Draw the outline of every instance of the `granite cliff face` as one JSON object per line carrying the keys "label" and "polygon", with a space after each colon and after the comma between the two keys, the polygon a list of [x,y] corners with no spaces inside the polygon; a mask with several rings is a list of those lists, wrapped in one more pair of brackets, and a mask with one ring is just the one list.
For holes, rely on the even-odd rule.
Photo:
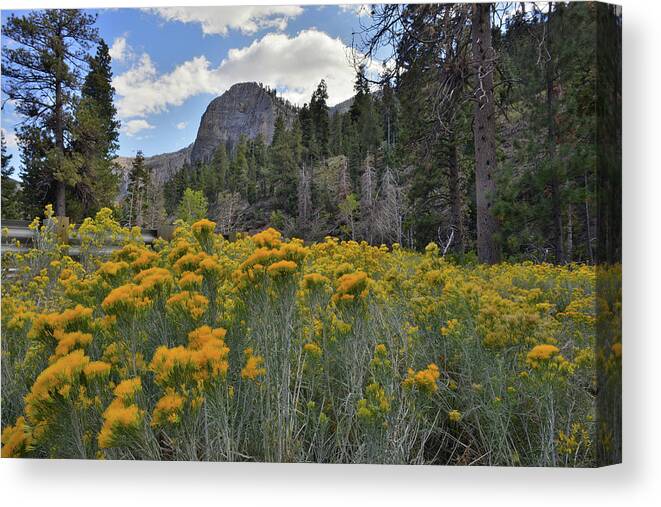
{"label": "granite cliff face", "polygon": [[184,148],[175,152],[161,154],[145,158],[145,165],[151,168],[153,177],[156,183],[163,184],[173,177],[184,165],[191,163],[191,153],[193,145],[192,144]]}
{"label": "granite cliff face", "polygon": [[194,165],[200,162],[204,163],[209,161],[220,144],[226,143],[233,147],[243,134],[250,139],[255,139],[260,133],[268,144],[272,141],[276,118],[281,114],[289,128],[296,115],[296,111],[256,83],[236,83],[222,95],[211,102],[202,117],[195,141],[190,154],[190,162]]}
{"label": "granite cliff face", "polygon": [[[220,96],[211,101],[201,119],[196,138],[193,144],[175,152],[161,154],[145,158],[145,164],[152,169],[152,175],[156,183],[162,185],[172,178],[183,166],[209,162],[220,143],[226,143],[231,149],[244,134],[248,139],[254,139],[261,133],[267,143],[271,143],[277,116],[282,115],[288,128],[292,125],[297,113],[295,109],[255,82],[237,83]],[[116,160],[120,177],[120,198],[125,195],[132,158],[119,156]]]}
{"label": "granite cliff face", "polygon": [[[193,144],[175,152],[161,154],[149,157],[145,157],[145,165],[152,169],[152,177],[155,183],[162,185],[170,179],[185,165],[190,163],[190,155]],[[119,157],[115,158],[116,168],[116,172],[120,177],[118,198],[121,200],[126,195],[128,186],[129,175],[134,157]]]}

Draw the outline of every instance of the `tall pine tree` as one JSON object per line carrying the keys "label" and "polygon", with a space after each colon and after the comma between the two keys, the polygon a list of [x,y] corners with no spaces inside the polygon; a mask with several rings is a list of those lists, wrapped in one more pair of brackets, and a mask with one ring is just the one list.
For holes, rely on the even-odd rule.
{"label": "tall pine tree", "polygon": [[112,85],[111,60],[107,44],[102,40],[98,44],[96,55],[89,58],[90,70],[83,83],[81,97],[77,105],[73,130],[74,135],[73,148],[76,153],[81,155],[81,162],[79,168],[79,180],[75,188],[75,195],[80,202],[82,216],[92,215],[102,207],[111,207],[118,189],[118,179],[113,161],[118,148],[119,126],[116,109],[113,103],[114,89]]}
{"label": "tall pine tree", "polygon": [[[48,164],[25,168],[30,171],[48,171],[42,178],[54,186],[56,212],[58,216],[66,215],[66,187],[75,185],[79,180],[79,159],[73,157],[70,141],[73,137],[71,131],[76,95],[80,91],[81,75],[88,65],[87,52],[98,38],[94,17],[79,10],[50,9],[43,11],[33,11],[23,16],[10,15],[3,29],[3,35],[14,42],[15,46],[3,48],[3,89],[7,96],[16,103],[16,111],[24,117],[23,123],[44,130],[52,142],[52,146],[46,153]],[[33,136],[20,137],[20,143],[27,143]]]}

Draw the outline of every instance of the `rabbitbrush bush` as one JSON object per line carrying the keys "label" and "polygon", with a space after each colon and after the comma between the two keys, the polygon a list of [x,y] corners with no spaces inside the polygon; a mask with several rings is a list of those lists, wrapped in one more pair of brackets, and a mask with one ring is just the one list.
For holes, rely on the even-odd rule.
{"label": "rabbitbrush bush", "polygon": [[[81,227],[87,249],[78,263],[48,235],[53,232],[37,222],[33,226],[41,247],[23,255],[7,255],[3,261],[2,308],[2,455],[31,457],[304,462],[590,466],[595,462],[595,360],[618,365],[622,346],[617,342],[604,357],[595,358],[595,271],[593,267],[522,264],[460,266],[442,259],[435,244],[422,253],[331,238],[308,246],[298,239],[285,240],[274,228],[231,242],[214,233],[215,223],[205,220],[177,229],[174,240],[145,247],[136,231],[121,230],[105,209]],[[106,240],[123,240],[121,248],[105,258],[92,254]]]}

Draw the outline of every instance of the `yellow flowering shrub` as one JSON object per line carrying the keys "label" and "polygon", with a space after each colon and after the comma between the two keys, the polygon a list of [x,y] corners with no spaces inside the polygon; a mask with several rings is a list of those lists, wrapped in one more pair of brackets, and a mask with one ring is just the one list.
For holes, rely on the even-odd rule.
{"label": "yellow flowering shrub", "polygon": [[437,383],[440,376],[440,372],[438,366],[431,362],[426,368],[416,372],[411,368],[408,369],[407,375],[402,384],[407,388],[415,388],[423,392],[431,394],[435,393],[438,389],[438,385]]}
{"label": "yellow flowering shrub", "polygon": [[307,289],[311,289],[316,287],[320,287],[330,283],[329,278],[325,276],[318,273],[310,273],[303,276],[303,286]]}
{"label": "yellow flowering shrub", "polygon": [[103,425],[99,433],[98,438],[99,447],[103,449],[121,445],[127,438],[137,433],[143,418],[143,414],[137,405],[133,404],[126,405],[120,398],[115,398],[103,413]]}
{"label": "yellow flowering shrub", "polygon": [[303,347],[306,353],[315,358],[319,358],[322,354],[322,350],[320,346],[316,343],[306,343]]}
{"label": "yellow flowering shrub", "polygon": [[119,314],[123,312],[131,313],[145,309],[151,306],[153,300],[146,296],[142,287],[133,283],[129,283],[114,289],[106,296],[101,305],[104,311],[111,315],[115,314]]}
{"label": "yellow flowering shrub", "polygon": [[212,381],[224,378],[229,368],[228,356],[230,351],[223,339],[227,331],[221,328],[213,329],[208,326],[203,326],[189,333],[188,337],[189,343],[188,347],[181,346],[170,348],[163,346],[156,349],[149,367],[155,374],[155,381],[164,386],[176,386],[185,383],[196,383],[200,381]]}
{"label": "yellow flowering shrub", "polygon": [[[461,265],[445,258],[435,243],[422,252],[330,237],[310,245],[270,228],[229,241],[216,234],[214,221],[206,220],[178,226],[172,240],[145,247],[137,230],[122,229],[106,211],[81,226],[87,246],[123,242],[112,254],[75,260],[56,249],[34,269],[32,256],[14,260],[19,279],[2,285],[2,456],[217,460],[354,462],[592,466],[599,446],[614,448],[618,437],[602,427],[595,404],[596,370],[601,366],[616,383],[621,372],[621,306],[602,294],[598,299],[594,267],[535,264]],[[596,347],[598,316],[606,314],[615,331],[600,347]],[[40,220],[32,226],[46,241],[49,230]]]}
{"label": "yellow flowering shrub", "polygon": [[254,235],[252,239],[257,246],[262,247],[274,248],[280,245],[282,236],[280,232],[272,228],[267,229]]}
{"label": "yellow flowering shrub", "polygon": [[84,375],[91,379],[99,378],[104,379],[108,377],[111,371],[112,365],[103,361],[92,361],[83,368]]}
{"label": "yellow flowering shrub", "polygon": [[172,388],[168,388],[166,394],[159,399],[156,404],[153,411],[151,424],[154,426],[158,426],[166,424],[175,424],[180,421],[182,410],[185,402],[184,397],[175,392]]}
{"label": "yellow flowering shrub", "polygon": [[53,357],[56,358],[67,355],[71,350],[77,346],[83,348],[91,343],[93,336],[89,333],[84,333],[79,331],[65,332],[60,329],[55,329],[53,332],[53,336],[57,341],[57,345],[55,349],[55,353]]}
{"label": "yellow flowering shrub", "polygon": [[295,262],[286,260],[282,260],[274,263],[270,265],[267,269],[267,273],[272,277],[278,277],[282,275],[290,274],[296,272],[298,267]]}
{"label": "yellow flowering shrub", "polygon": [[31,432],[26,423],[25,418],[21,416],[17,420],[15,425],[5,427],[2,432],[2,436],[1,440],[2,444],[1,453],[2,458],[17,457],[22,456],[31,444],[32,440]]}
{"label": "yellow flowering shrub", "polygon": [[67,387],[77,382],[78,377],[85,367],[89,364],[90,360],[82,350],[76,350],[60,358],[41,372],[35,381],[30,391],[25,398],[26,413],[29,417],[31,421],[38,422],[46,420],[48,411],[47,405],[56,401],[53,397],[57,393],[68,392]]}
{"label": "yellow flowering shrub", "polygon": [[263,356],[255,355],[253,349],[249,347],[244,350],[245,358],[245,365],[241,371],[241,378],[250,380],[254,380],[266,374],[266,369],[262,367],[264,361]]}
{"label": "yellow flowering shrub", "polygon": [[202,219],[192,224],[191,229],[193,233],[196,237],[204,235],[209,235],[215,231],[216,226],[215,222],[211,221],[207,219]]}
{"label": "yellow flowering shrub", "polygon": [[359,272],[343,274],[338,280],[335,294],[333,296],[333,301],[342,301],[349,302],[355,300],[365,298],[368,292],[368,283],[369,279],[366,272],[359,271]]}
{"label": "yellow flowering shrub", "polygon": [[531,366],[536,367],[545,362],[551,361],[553,359],[560,357],[560,351],[556,346],[549,344],[536,345],[535,347],[527,353],[526,360]]}
{"label": "yellow flowering shrub", "polygon": [[185,290],[171,296],[167,301],[166,305],[173,312],[181,311],[189,315],[192,319],[196,320],[203,316],[208,308],[209,301],[203,294],[198,293]]}
{"label": "yellow flowering shrub", "polygon": [[116,398],[120,399],[124,402],[128,402],[132,401],[137,393],[141,391],[142,387],[141,378],[139,377],[133,377],[135,378],[126,379],[122,381],[117,385],[113,391]]}
{"label": "yellow flowering shrub", "polygon": [[178,281],[179,286],[185,289],[194,289],[198,287],[202,284],[203,278],[202,276],[190,271],[184,271]]}
{"label": "yellow flowering shrub", "polygon": [[112,261],[108,261],[102,264],[101,264],[97,272],[100,276],[111,279],[120,275],[128,270],[130,266],[127,262],[121,261],[116,262]]}
{"label": "yellow flowering shrub", "polygon": [[366,397],[358,401],[357,410],[357,415],[358,417],[369,421],[375,419],[381,419],[387,415],[391,409],[391,399],[387,396],[383,387],[376,383],[371,383],[366,388],[365,393]]}

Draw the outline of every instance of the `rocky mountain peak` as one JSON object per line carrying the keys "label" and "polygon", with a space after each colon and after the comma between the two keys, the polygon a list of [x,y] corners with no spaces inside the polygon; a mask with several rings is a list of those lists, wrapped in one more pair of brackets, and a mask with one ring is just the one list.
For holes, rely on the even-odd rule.
{"label": "rocky mountain peak", "polygon": [[196,138],[191,150],[190,159],[191,164],[204,163],[209,161],[220,144],[225,143],[232,147],[237,143],[242,135],[254,140],[260,133],[268,144],[272,140],[275,122],[279,115],[283,116],[289,127],[293,121],[296,114],[295,110],[275,95],[274,91],[267,90],[256,82],[236,83],[228,90],[220,96],[211,101],[201,119]]}
{"label": "rocky mountain peak", "polygon": [[[294,107],[280,98],[272,91],[255,82],[243,82],[234,84],[225,92],[211,101],[201,119],[195,141],[190,145],[175,152],[159,154],[145,158],[145,164],[152,169],[152,176],[155,182],[162,185],[169,180],[186,165],[209,162],[220,144],[225,143],[231,149],[243,135],[250,140],[261,134],[267,144],[271,142],[277,117],[282,115],[288,128],[292,125],[297,113]],[[117,157],[117,171],[121,179],[120,196],[125,195],[132,157]]]}

